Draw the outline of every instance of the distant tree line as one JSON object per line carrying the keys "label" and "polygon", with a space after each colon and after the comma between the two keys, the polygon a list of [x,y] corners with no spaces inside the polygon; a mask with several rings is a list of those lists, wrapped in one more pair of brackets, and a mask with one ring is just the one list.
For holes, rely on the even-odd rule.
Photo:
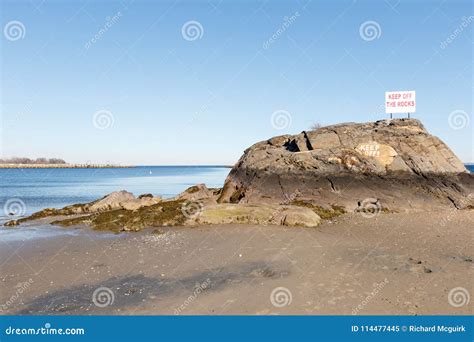
{"label": "distant tree line", "polygon": [[38,159],[23,158],[13,157],[15,158],[1,159],[0,160],[0,164],[66,164],[66,163],[63,159],[55,158],[36,158]]}

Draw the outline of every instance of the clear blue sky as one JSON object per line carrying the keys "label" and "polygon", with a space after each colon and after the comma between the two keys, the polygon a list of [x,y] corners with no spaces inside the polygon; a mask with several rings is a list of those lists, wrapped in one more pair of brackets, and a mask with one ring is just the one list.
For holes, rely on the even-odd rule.
{"label": "clear blue sky", "polygon": [[[302,132],[314,122],[329,124],[351,121],[362,122],[385,118],[383,106],[385,90],[417,90],[417,112],[414,116],[420,118],[430,131],[441,138],[466,162],[474,162],[472,102],[473,94],[473,10],[471,1],[390,0],[380,1],[181,1],[98,1],[2,0],[1,74],[2,156],[61,157],[71,162],[106,162],[140,164],[233,164],[247,147],[256,142],[277,135]],[[271,124],[272,112],[283,109],[291,114],[291,126],[277,131]],[[198,40],[183,39],[182,26],[189,21],[198,21],[204,30]],[[100,110],[107,110],[113,115],[113,125],[101,131],[93,123],[93,115]],[[376,39],[360,34],[360,26],[367,21],[374,21],[380,26]],[[25,28],[20,40],[4,32],[10,21],[19,21]],[[454,130],[448,118],[453,111],[470,120],[469,125],[461,122],[461,129]],[[264,44],[274,33],[276,38],[264,48]],[[112,24],[105,32],[99,33],[108,21]],[[285,17],[292,23],[284,28]],[[91,43],[96,33],[99,39]],[[453,35],[450,43],[443,45]]]}

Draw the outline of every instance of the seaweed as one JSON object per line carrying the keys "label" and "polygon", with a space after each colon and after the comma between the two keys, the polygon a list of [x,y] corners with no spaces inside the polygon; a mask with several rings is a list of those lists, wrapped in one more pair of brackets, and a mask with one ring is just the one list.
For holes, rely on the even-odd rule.
{"label": "seaweed", "polygon": [[344,214],[346,213],[346,211],[344,207],[336,205],[331,205],[331,209],[323,208],[325,207],[315,205],[306,201],[296,200],[291,202],[291,205],[299,206],[301,207],[305,207],[313,210],[320,218],[324,220],[328,220]]}

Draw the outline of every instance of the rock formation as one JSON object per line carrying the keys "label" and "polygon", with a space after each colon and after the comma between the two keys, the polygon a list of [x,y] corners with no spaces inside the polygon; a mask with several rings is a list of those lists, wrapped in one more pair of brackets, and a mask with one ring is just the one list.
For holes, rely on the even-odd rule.
{"label": "rock formation", "polygon": [[191,187],[174,198],[165,201],[150,194],[142,195],[137,198],[129,192],[119,191],[89,203],[72,205],[61,209],[45,209],[28,217],[7,222],[6,226],[14,226],[24,222],[53,216],[52,224],[67,226],[86,224],[98,229],[117,231],[136,231],[149,227],[209,224],[274,224],[291,226],[316,227],[322,219],[329,219],[347,212],[357,211],[368,212],[380,211],[431,210],[451,208],[474,209],[474,176],[467,171],[462,163],[441,140],[429,134],[419,121],[411,119],[400,119],[361,124],[351,123],[325,127],[295,135],[278,136],[254,145],[247,150],[230,172],[222,189],[208,189],[203,183]]}
{"label": "rock formation", "polygon": [[296,201],[312,203],[325,207],[332,205],[342,206],[350,211],[355,210],[363,203],[377,203],[388,210],[399,211],[411,209],[429,210],[451,206],[461,209],[474,205],[473,198],[468,196],[474,191],[474,179],[454,153],[438,138],[429,134],[418,120],[410,119],[396,119],[361,124],[349,123],[325,127],[295,135],[285,135],[272,138],[255,144],[246,150],[227,178],[219,202],[224,203],[291,203]]}
{"label": "rock formation", "polygon": [[131,210],[135,210],[139,208],[153,205],[162,201],[161,197],[154,197],[151,195],[142,195],[137,198],[131,193],[123,190],[112,193],[98,200],[83,204],[75,204],[59,209],[51,208],[47,208],[27,217],[9,221],[4,226],[15,226],[23,222],[41,219],[47,217],[53,217],[92,214],[120,209]]}
{"label": "rock formation", "polygon": [[[81,225],[86,225],[98,230],[123,231],[138,231],[148,227],[175,226],[206,224],[252,224],[315,227],[319,225],[321,220],[317,207],[302,207],[287,205],[283,206],[277,205],[252,205],[216,204],[221,189],[208,189],[203,183],[189,188],[174,198],[167,200],[163,200],[150,194],[142,195],[137,198],[132,194],[126,191],[117,191],[93,202],[68,206],[61,209],[48,208],[27,217],[9,221],[4,226],[13,227],[29,221],[45,219],[51,224],[65,227]],[[330,211],[322,210],[321,212],[326,219],[343,213],[336,209]]]}
{"label": "rock formation", "polygon": [[248,224],[267,225],[271,224],[278,225],[292,226],[311,227],[315,227],[320,224],[321,218],[312,210],[308,208],[295,206],[274,206],[264,205],[236,204],[220,204],[216,205],[204,206],[202,212],[196,217],[195,224],[238,224],[243,223]]}

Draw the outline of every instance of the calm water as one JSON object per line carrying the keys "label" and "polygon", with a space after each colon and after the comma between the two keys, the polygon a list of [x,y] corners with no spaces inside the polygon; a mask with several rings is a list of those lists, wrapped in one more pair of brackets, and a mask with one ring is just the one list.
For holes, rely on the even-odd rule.
{"label": "calm water", "polygon": [[[141,166],[141,167],[121,169],[0,169],[0,225],[16,216],[8,216],[8,212],[18,212],[27,215],[48,207],[60,208],[75,203],[89,202],[117,190],[126,190],[138,195],[145,193],[167,197],[171,197],[191,186],[200,183],[204,183],[209,187],[221,187],[230,169],[222,167],[198,166],[179,167],[155,166]],[[4,230],[0,228],[0,239],[5,239],[7,234]],[[13,237],[18,229],[10,229],[8,236]]]}

